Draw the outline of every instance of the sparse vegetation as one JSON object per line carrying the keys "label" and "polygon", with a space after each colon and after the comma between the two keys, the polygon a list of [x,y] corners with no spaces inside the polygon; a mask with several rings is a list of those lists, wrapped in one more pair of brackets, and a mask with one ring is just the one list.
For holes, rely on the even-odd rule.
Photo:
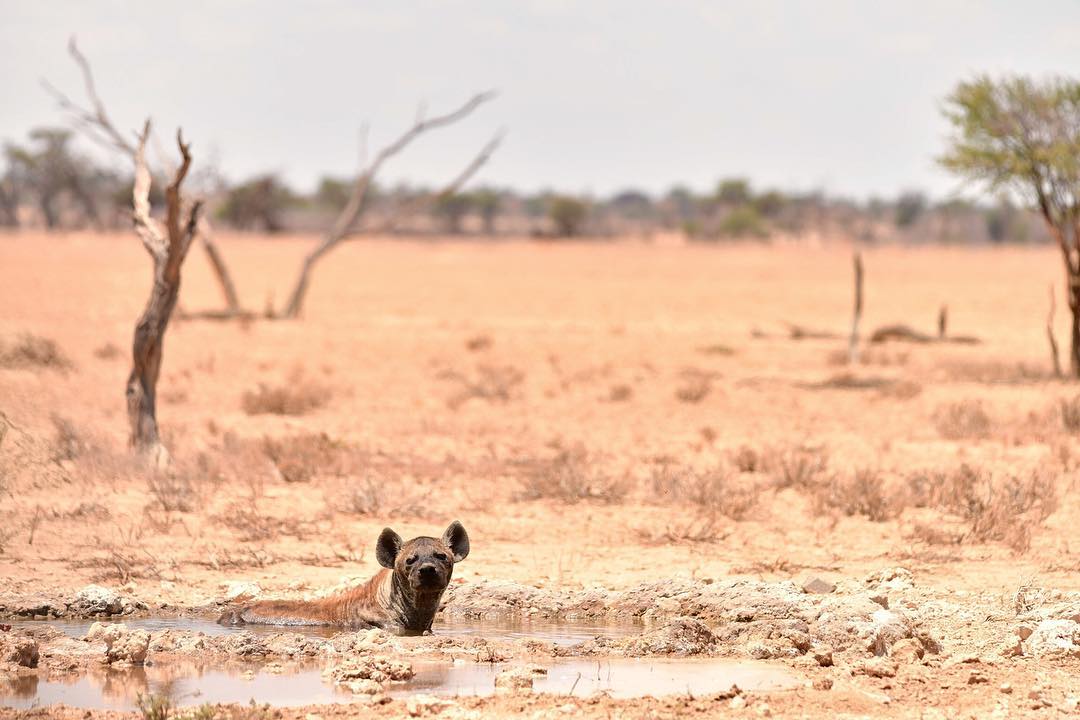
{"label": "sparse vegetation", "polygon": [[38,368],[59,370],[63,371],[71,368],[72,364],[54,340],[30,333],[24,333],[13,342],[6,343],[0,340],[0,367],[19,369],[34,369]]}
{"label": "sparse vegetation", "polygon": [[568,504],[573,504],[583,501],[595,501],[605,503],[620,502],[627,494],[631,486],[627,479],[613,477],[605,473],[598,463],[593,460],[583,445],[579,444],[567,448],[557,445],[553,448],[555,452],[551,457],[523,459],[517,463],[522,490],[517,498],[524,500],[549,499]]}
{"label": "sparse vegetation", "polygon": [[298,416],[303,415],[327,405],[333,393],[329,387],[297,374],[288,382],[275,385],[259,383],[255,390],[246,391],[242,397],[242,408],[247,415],[269,414]]}
{"label": "sparse vegetation", "polygon": [[948,404],[938,408],[933,418],[936,429],[943,438],[953,440],[986,438],[990,433],[993,426],[993,422],[979,401],[970,399]]}
{"label": "sparse vegetation", "polygon": [[448,407],[455,410],[473,398],[492,402],[505,403],[511,400],[516,390],[524,380],[524,373],[514,366],[498,366],[486,364],[479,364],[473,373],[469,374],[447,369],[438,374],[439,379],[454,383],[457,387],[447,400]]}

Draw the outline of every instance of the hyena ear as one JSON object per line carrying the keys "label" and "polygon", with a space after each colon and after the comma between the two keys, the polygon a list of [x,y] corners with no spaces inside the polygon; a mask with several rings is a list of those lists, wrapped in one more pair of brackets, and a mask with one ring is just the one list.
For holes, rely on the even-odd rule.
{"label": "hyena ear", "polygon": [[402,544],[402,538],[394,531],[388,527],[383,529],[377,541],[376,552],[376,556],[379,563],[386,568],[393,569],[397,555],[400,551]]}
{"label": "hyena ear", "polygon": [[470,544],[468,535],[461,522],[454,520],[446,530],[441,539],[444,544],[452,551],[455,563],[463,560],[468,556],[470,548]]}

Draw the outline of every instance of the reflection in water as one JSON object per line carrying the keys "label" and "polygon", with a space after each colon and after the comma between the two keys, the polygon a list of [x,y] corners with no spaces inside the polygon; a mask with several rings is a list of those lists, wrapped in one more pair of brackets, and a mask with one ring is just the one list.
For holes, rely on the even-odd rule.
{"label": "reflection in water", "polygon": [[[564,646],[575,645],[597,636],[621,637],[642,632],[642,625],[634,620],[611,623],[543,620],[495,619],[494,620],[437,622],[433,628],[434,634],[449,637],[483,637],[489,640],[533,639]],[[167,630],[201,632],[209,636],[217,636],[245,632],[257,635],[267,635],[285,632],[292,632],[311,637],[329,638],[342,632],[343,628],[314,626],[282,626],[260,625],[224,626],[208,618],[143,618],[117,620],[132,629],[142,629],[152,632]],[[49,626],[76,638],[84,637],[95,620],[54,620],[50,621],[24,621],[12,623],[15,629]]]}
{"label": "reflection in water", "polygon": [[[261,664],[237,660],[209,664],[196,658],[170,658],[169,663],[122,669],[104,667],[91,669],[89,673],[45,680],[36,676],[0,677],[0,705],[22,708],[59,703],[81,708],[135,710],[138,695],[166,694],[178,705],[255,702],[283,706],[350,702],[355,698],[347,691],[322,681],[322,664],[313,660],[276,662],[274,672],[264,672]],[[795,688],[801,681],[784,668],[761,663],[738,663],[708,659],[577,659],[553,660],[546,675],[534,678],[536,692],[583,695],[605,691],[617,697],[690,693],[697,695],[726,691],[734,684],[745,690],[768,691]],[[641,626],[633,623],[605,624],[567,622],[487,621],[480,623],[443,623],[434,627],[436,634],[446,636],[478,636],[495,640],[534,639],[561,645],[575,645],[597,636],[618,637],[640,632]],[[424,692],[441,695],[481,695],[494,693],[495,677],[507,664],[416,661],[414,679],[388,687],[390,695],[401,696]],[[130,627],[156,631],[168,629],[193,631],[216,635],[246,631],[263,634],[287,631],[327,637],[342,631],[334,628],[282,628],[267,626],[224,627],[206,619],[145,619],[124,621]],[[17,627],[41,627],[47,624],[74,637],[84,637],[92,621],[14,622]],[[404,638],[402,642],[423,642],[422,638]]]}
{"label": "reflection in water", "polygon": [[[60,703],[83,708],[133,710],[139,694],[167,694],[177,705],[195,705],[203,703],[268,703],[277,707],[350,702],[354,697],[345,690],[325,683],[318,667],[284,673],[246,672],[238,666],[227,669],[201,669],[188,675],[179,674],[184,668],[171,665],[167,670],[157,667],[91,674],[58,681],[17,678],[17,684],[0,685],[0,702],[19,708]],[[534,689],[542,693],[588,695],[600,691],[622,698],[688,693],[701,695],[729,690],[734,685],[750,691],[771,691],[792,689],[800,685],[799,679],[783,668],[762,663],[739,663],[706,659],[673,660],[641,659],[581,660],[559,660],[548,666],[548,674],[535,678]],[[416,676],[408,682],[392,684],[387,690],[395,697],[420,693],[454,696],[492,694],[496,675],[508,664],[415,662]]]}

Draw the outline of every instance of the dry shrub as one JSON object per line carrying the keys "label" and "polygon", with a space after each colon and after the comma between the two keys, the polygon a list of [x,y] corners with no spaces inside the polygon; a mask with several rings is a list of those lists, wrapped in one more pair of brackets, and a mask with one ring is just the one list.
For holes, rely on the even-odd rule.
{"label": "dry shrub", "polygon": [[452,409],[456,409],[471,399],[480,399],[492,402],[506,403],[512,399],[514,393],[525,377],[523,372],[514,366],[498,366],[479,364],[472,375],[452,370],[445,370],[439,373],[438,378],[455,383],[458,389],[447,399],[447,405]]}
{"label": "dry shrub", "polygon": [[680,372],[680,384],[675,393],[676,399],[681,402],[694,404],[699,403],[710,393],[716,373],[694,368],[686,368]]}
{"label": "dry shrub", "polygon": [[488,335],[482,334],[471,337],[467,339],[465,345],[467,350],[471,352],[477,352],[489,349],[493,344],[493,339]]}
{"label": "dry shrub", "polygon": [[985,438],[990,434],[993,424],[991,419],[984,409],[980,401],[968,399],[939,407],[932,417],[936,428],[943,438],[955,440]]}
{"label": "dry shrub", "polygon": [[94,356],[99,359],[106,360],[111,360],[120,358],[123,354],[120,348],[116,345],[110,342],[108,342],[93,351]]}
{"label": "dry shrub", "polygon": [[617,384],[610,388],[608,399],[611,402],[626,402],[633,398],[633,391],[632,387],[626,384]]}
{"label": "dry shrub", "polygon": [[1052,378],[1052,374],[1047,368],[1032,366],[1024,363],[996,360],[977,360],[963,359],[945,361],[941,365],[948,380],[992,384],[1019,384],[1040,381]]}
{"label": "dry shrub", "polygon": [[307,522],[294,517],[279,518],[267,515],[260,511],[258,504],[254,499],[249,499],[230,504],[221,515],[217,516],[216,520],[225,526],[235,531],[240,541],[247,542],[272,540],[281,536],[291,536],[301,540],[311,533]]}
{"label": "dry shrub", "polygon": [[527,500],[550,499],[569,504],[585,501],[595,501],[613,503],[621,501],[629,491],[629,482],[624,478],[612,478],[593,462],[584,446],[579,443],[567,449],[555,444],[555,455],[545,458],[532,458],[519,461],[521,491],[516,499]]}
{"label": "dry shrub", "polygon": [[324,474],[338,471],[347,449],[343,444],[332,439],[324,433],[311,433],[279,438],[264,437],[262,445],[264,452],[282,479],[288,483],[307,482],[319,474]]}
{"label": "dry shrub", "polygon": [[653,467],[651,483],[654,496],[666,502],[684,503],[693,506],[699,514],[708,517],[721,516],[735,520],[743,520],[758,503],[761,488],[757,484],[733,479],[733,473],[728,469],[720,466],[701,471],[686,467],[678,467],[670,463],[665,462]]}
{"label": "dry shrub", "polygon": [[1065,430],[1072,432],[1080,431],[1080,394],[1070,399],[1059,399],[1059,406],[1062,424]]}
{"label": "dry shrub", "polygon": [[920,473],[912,475],[908,481],[911,503],[917,507],[931,507],[959,517],[967,524],[968,529],[959,540],[977,542],[1002,541],[1017,552],[1025,552],[1030,545],[1031,531],[1053,513],[1057,506],[1057,494],[1052,475],[1037,471],[1026,477],[1009,474],[995,481],[991,472],[965,464],[952,472]]}
{"label": "dry shrub", "polygon": [[357,479],[351,479],[343,486],[333,489],[327,496],[327,505],[334,511],[369,517],[425,517],[426,495],[413,484],[389,477],[377,472],[370,472]]}
{"label": "dry shrub", "polygon": [[167,470],[160,472],[151,472],[147,479],[148,488],[162,510],[169,512],[192,512],[197,506],[197,495],[191,478],[181,471],[175,470]]}
{"label": "dry shrub", "polygon": [[242,397],[242,408],[247,415],[269,414],[297,416],[305,414],[323,406],[330,400],[332,393],[329,387],[301,377],[294,377],[288,382],[278,385],[259,384],[256,390],[245,392]]}
{"label": "dry shrub", "polygon": [[723,344],[713,344],[697,348],[699,352],[706,355],[727,356],[731,356],[735,354],[735,350],[730,346]]}
{"label": "dry shrub", "polygon": [[884,476],[879,470],[870,468],[860,468],[850,475],[839,476],[835,475],[820,479],[811,489],[812,496],[811,500],[817,513],[836,510],[847,516],[864,516],[874,522],[882,522],[896,516],[902,508],[902,503],[898,503],[895,496],[890,494],[887,490]]}
{"label": "dry shrub", "polygon": [[731,454],[731,461],[738,471],[744,473],[752,473],[764,471],[764,463],[762,455],[758,451],[751,447],[746,445],[742,445]]}
{"label": "dry shrub", "polygon": [[52,414],[51,419],[54,429],[54,435],[52,445],[51,460],[55,462],[71,461],[88,449],[88,443],[76,429],[72,421],[57,414]]}
{"label": "dry shrub", "polygon": [[0,344],[0,367],[15,368],[37,368],[65,370],[72,368],[72,363],[53,340],[29,333],[24,333],[11,345]]}
{"label": "dry shrub", "polygon": [[812,489],[827,470],[828,466],[828,457],[824,448],[805,445],[800,445],[777,449],[775,448],[769,450],[763,459],[762,468],[773,475],[774,486],[779,490],[790,488],[803,489]]}

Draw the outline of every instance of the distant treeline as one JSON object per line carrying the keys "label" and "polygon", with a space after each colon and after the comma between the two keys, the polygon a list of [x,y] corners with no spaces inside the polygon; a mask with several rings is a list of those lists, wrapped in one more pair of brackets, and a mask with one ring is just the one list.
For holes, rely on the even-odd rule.
{"label": "distant treeline", "polygon": [[[424,214],[412,217],[395,229],[399,235],[446,234],[486,237],[513,236],[607,238],[677,232],[698,241],[810,237],[844,238],[866,242],[1026,243],[1047,241],[1042,222],[1005,196],[989,207],[960,200],[934,203],[917,190],[893,198],[857,201],[827,196],[821,192],[799,193],[757,189],[745,178],[721,180],[711,192],[701,193],[679,186],[658,197],[631,188],[605,199],[555,192],[524,194],[508,189],[484,187],[439,198]],[[100,164],[78,147],[71,130],[42,127],[31,132],[26,142],[5,144],[0,185],[0,226],[59,229],[127,227],[130,223],[132,177]],[[192,187],[207,197],[215,222],[238,229],[269,233],[318,231],[326,227],[349,199],[351,180],[325,177],[311,195],[295,191],[273,172],[232,184],[206,166],[191,178]],[[427,187],[376,187],[367,197],[369,218],[391,213],[432,192]],[[159,182],[152,203],[162,203]]]}

